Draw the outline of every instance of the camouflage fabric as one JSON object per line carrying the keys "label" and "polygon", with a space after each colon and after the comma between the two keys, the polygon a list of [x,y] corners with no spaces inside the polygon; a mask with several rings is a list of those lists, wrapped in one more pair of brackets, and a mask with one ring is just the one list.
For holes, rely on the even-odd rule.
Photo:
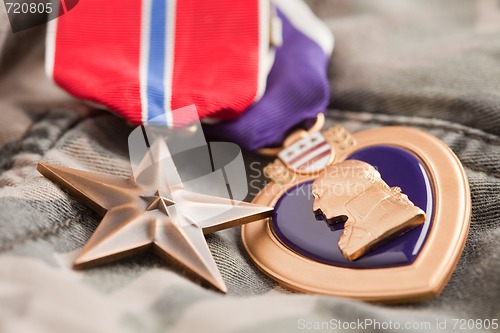
{"label": "camouflage fabric", "polygon": [[[447,330],[452,331],[454,318],[500,318],[500,148],[500,3],[496,0],[458,1],[308,1],[314,11],[331,27],[336,38],[336,47],[330,66],[332,98],[327,125],[340,124],[355,132],[370,128],[395,124],[419,128],[440,138],[452,148],[465,166],[472,190],[473,216],[465,250],[449,283],[440,297],[432,301],[406,305],[388,306],[331,297],[292,293],[278,286],[251,263],[242,245],[239,227],[207,236],[208,243],[229,290],[227,296],[203,288],[154,255],[143,255],[85,271],[74,271],[71,262],[99,222],[99,217],[60,190],[36,171],[36,162],[44,161],[90,171],[126,176],[130,173],[127,151],[127,137],[132,128],[111,113],[90,110],[72,99],[46,79],[43,72],[43,27],[12,34],[2,7],[0,17],[0,332],[291,332],[308,330],[306,324],[314,325],[316,331],[335,331],[332,320],[351,321],[370,319],[381,322],[417,323],[409,331],[440,331],[437,322],[447,320]],[[245,157],[252,182],[250,188],[251,196],[265,184],[254,162],[267,163],[267,159],[248,153]],[[363,326],[359,331],[384,331]]]}

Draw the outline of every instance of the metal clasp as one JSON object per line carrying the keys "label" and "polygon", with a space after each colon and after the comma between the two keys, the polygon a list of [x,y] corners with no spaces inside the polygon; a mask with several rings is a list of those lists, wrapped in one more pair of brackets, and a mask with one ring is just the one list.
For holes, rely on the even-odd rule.
{"label": "metal clasp", "polygon": [[319,113],[316,118],[316,120],[313,126],[307,130],[301,128],[297,129],[292,132],[285,138],[281,147],[269,147],[258,149],[256,153],[266,156],[276,156],[281,151],[296,142],[314,133],[319,131],[323,128],[325,121],[325,116],[323,113]]}

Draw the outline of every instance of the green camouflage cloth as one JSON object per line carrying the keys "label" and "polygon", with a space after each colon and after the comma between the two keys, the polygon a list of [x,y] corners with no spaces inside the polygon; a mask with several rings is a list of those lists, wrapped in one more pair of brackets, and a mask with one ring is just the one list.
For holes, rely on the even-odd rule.
{"label": "green camouflage cloth", "polygon": [[[331,297],[290,293],[265,276],[251,263],[242,245],[239,227],[207,236],[207,241],[229,290],[227,295],[203,288],[154,255],[146,254],[85,271],[71,269],[72,261],[100,221],[98,216],[71,198],[36,171],[36,164],[42,161],[90,171],[122,176],[130,175],[127,138],[132,128],[110,113],[90,110],[72,99],[45,78],[43,67],[44,27],[11,34],[4,8],[0,5],[0,332],[106,332],[289,332],[313,330],[335,332],[335,323],[357,321],[410,324],[408,331],[444,331],[438,323],[446,323],[446,330],[452,331],[455,318],[500,319],[500,4],[499,0],[455,1],[389,1],[318,0],[307,2],[332,30],[336,39],[336,46],[329,69],[333,96],[326,126],[341,124],[353,132],[386,125],[404,125],[418,128],[437,136],[450,146],[465,166],[472,190],[473,216],[465,250],[449,283],[436,300],[407,305],[387,306]],[[249,167],[249,177],[257,179],[250,187],[250,199],[264,183],[260,173]],[[245,163],[266,163],[270,160],[246,153]],[[373,326],[359,327],[351,331],[387,331]]]}

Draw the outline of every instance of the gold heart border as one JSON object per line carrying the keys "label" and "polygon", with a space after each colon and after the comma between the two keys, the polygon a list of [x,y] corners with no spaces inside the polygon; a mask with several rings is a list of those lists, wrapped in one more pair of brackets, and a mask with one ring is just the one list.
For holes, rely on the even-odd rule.
{"label": "gold heart border", "polygon": [[[471,218],[471,200],[469,184],[464,168],[456,156],[447,145],[437,138],[420,130],[404,127],[383,127],[354,134],[357,143],[343,151],[337,151],[333,163],[342,161],[357,150],[376,145],[392,146],[402,148],[412,153],[419,159],[426,169],[433,192],[433,221],[427,238],[415,261],[409,265],[389,268],[361,269],[338,267],[318,262],[297,253],[283,245],[271,229],[268,218],[242,226],[242,238],[244,246],[254,263],[266,274],[286,288],[307,293],[330,295],[377,302],[394,303],[403,303],[427,300],[437,297],[445,287],[459,259],[465,245]],[[253,203],[269,206],[273,206],[286,190],[302,182],[314,179],[317,175],[298,175],[292,182],[283,186],[272,181],[254,198]]]}

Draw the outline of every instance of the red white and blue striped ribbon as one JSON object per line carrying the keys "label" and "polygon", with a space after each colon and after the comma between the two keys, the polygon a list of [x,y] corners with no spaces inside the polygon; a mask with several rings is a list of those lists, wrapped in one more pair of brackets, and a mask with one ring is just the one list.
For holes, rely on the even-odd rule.
{"label": "red white and blue striped ribbon", "polygon": [[202,1],[198,0],[86,0],[80,2],[68,13],[51,22],[48,30],[46,64],[47,73],[62,87],[78,98],[101,105],[121,115],[133,123],[144,123],[163,114],[168,125],[182,122],[182,114],[171,111],[195,103],[201,119],[231,120],[239,116],[263,94],[272,56],[269,45],[270,2],[265,0],[247,0],[243,1],[221,0]]}

